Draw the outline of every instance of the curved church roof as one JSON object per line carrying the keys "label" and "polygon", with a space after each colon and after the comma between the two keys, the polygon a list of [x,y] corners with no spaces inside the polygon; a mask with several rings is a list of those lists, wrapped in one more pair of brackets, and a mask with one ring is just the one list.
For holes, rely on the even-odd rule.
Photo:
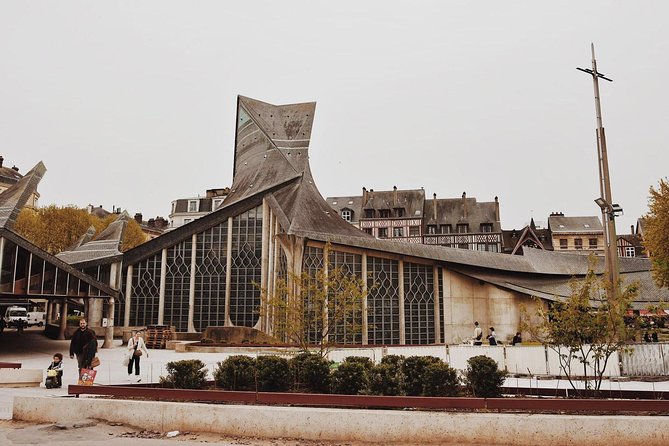
{"label": "curved church roof", "polygon": [[[402,257],[441,261],[454,270],[512,290],[544,297],[564,293],[572,277],[586,275],[590,262],[587,256],[527,248],[522,256],[376,239],[354,227],[343,219],[331,208],[318,191],[309,166],[309,147],[315,109],[315,102],[276,106],[239,95],[237,107],[237,126],[235,144],[233,184],[225,201],[216,211],[154,239],[125,253],[126,262],[132,263],[184,240],[189,236],[204,230],[260,204],[266,200],[285,233],[308,239],[370,250]],[[620,258],[621,277],[638,279],[645,284],[651,296],[669,298],[669,292],[651,291],[649,259]],[[598,257],[596,269],[600,274],[603,270],[603,259]]]}

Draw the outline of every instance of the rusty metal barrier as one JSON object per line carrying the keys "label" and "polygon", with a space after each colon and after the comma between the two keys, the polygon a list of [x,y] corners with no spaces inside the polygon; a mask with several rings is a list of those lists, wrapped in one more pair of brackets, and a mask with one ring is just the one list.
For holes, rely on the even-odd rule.
{"label": "rusty metal barrier", "polygon": [[22,366],[22,364],[20,363],[0,362],[0,368],[20,369]]}
{"label": "rusty metal barrier", "polygon": [[576,399],[556,398],[492,398],[444,397],[382,396],[320,394],[208,390],[173,389],[126,386],[92,386],[70,385],[67,393],[71,395],[101,395],[125,398],[145,398],[159,400],[256,404],[360,408],[401,408],[455,410],[493,410],[498,411],[561,412],[572,411],[588,413],[609,412],[624,412],[629,413],[640,412],[669,413],[669,400]]}

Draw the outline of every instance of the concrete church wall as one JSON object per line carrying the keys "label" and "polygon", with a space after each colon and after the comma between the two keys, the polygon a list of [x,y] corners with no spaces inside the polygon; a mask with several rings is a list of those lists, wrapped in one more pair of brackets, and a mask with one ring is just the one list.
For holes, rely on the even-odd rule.
{"label": "concrete church wall", "polygon": [[474,279],[455,272],[443,269],[444,287],[444,324],[445,342],[458,344],[467,341],[473,336],[474,328],[474,322],[478,321],[486,338],[489,327],[493,326],[497,335],[497,339],[505,343],[510,342],[513,336],[519,329],[521,318],[521,305],[525,306],[530,314],[535,314],[538,305],[542,305],[524,295],[501,289],[497,286]]}

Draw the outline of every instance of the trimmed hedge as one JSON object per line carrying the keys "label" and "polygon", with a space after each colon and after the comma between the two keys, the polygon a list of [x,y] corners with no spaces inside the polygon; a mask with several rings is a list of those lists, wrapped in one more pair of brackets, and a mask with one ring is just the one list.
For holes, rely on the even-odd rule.
{"label": "trimmed hedge", "polygon": [[207,369],[205,369],[205,364],[201,361],[196,359],[194,360],[185,360],[170,362],[166,363],[166,369],[169,375],[160,377],[160,386],[167,387],[181,389],[202,389],[206,383]]}
{"label": "trimmed hedge", "polygon": [[469,392],[476,397],[492,398],[501,396],[501,388],[504,383],[506,372],[499,370],[496,362],[492,359],[483,355],[478,355],[469,359],[467,369],[465,375],[465,384]]}
{"label": "trimmed hedge", "polygon": [[301,353],[289,360],[292,379],[292,388],[297,391],[313,392],[318,393],[328,393],[330,388],[330,361],[317,354]]}
{"label": "trimmed hedge", "polygon": [[[325,393],[329,391],[339,394],[362,395],[458,396],[461,388],[458,372],[438,358],[429,356],[417,356],[405,357],[392,355],[384,358],[377,366],[367,357],[347,357],[334,371],[330,370],[331,362],[317,354],[302,353],[289,360],[276,356],[261,356],[255,359],[244,355],[234,355],[219,363],[213,374],[217,386],[226,390],[250,390],[280,392],[292,390]],[[467,391],[475,397],[499,397],[506,373],[499,370],[495,361],[485,356],[480,355],[469,359],[464,381]],[[206,384],[207,369],[201,360],[184,360],[167,363],[167,376],[160,378],[160,386],[185,389],[202,389]]]}
{"label": "trimmed hedge", "polygon": [[243,355],[233,355],[223,361],[218,363],[218,367],[214,372],[214,378],[217,386],[225,390],[255,390],[255,377],[256,371],[254,358]]}

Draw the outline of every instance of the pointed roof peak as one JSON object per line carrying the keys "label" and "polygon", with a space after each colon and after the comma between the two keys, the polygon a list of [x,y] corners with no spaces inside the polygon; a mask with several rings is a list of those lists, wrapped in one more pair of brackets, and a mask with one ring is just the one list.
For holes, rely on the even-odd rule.
{"label": "pointed roof peak", "polygon": [[14,225],[17,217],[22,208],[26,205],[32,194],[36,193],[37,187],[43,176],[46,171],[44,163],[40,161],[18,181],[0,194],[0,228],[4,228],[11,229]]}

